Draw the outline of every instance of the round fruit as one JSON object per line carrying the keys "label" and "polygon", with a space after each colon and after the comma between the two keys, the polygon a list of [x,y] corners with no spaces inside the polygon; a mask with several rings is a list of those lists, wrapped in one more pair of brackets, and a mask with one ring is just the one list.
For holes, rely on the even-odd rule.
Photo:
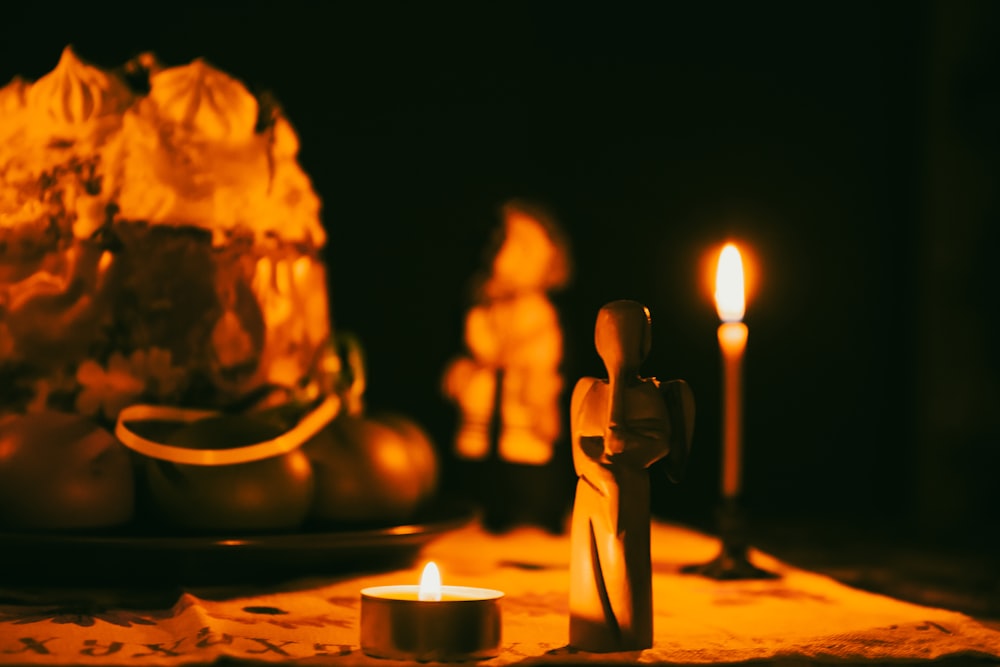
{"label": "round fruit", "polygon": [[341,415],[304,446],[304,450],[313,463],[316,479],[316,496],[312,515],[323,521],[358,522],[398,522],[410,518],[421,502],[426,484],[420,465],[413,455],[414,448],[401,434],[389,426],[364,417]]}
{"label": "round fruit", "polygon": [[55,530],[106,527],[122,524],[131,519],[134,509],[134,485],[130,454],[112,435],[87,418],[75,414],[47,411],[36,414],[9,416],[0,425],[0,523],[21,528]]}
{"label": "round fruit", "polygon": [[[286,454],[241,464],[210,466],[179,464],[149,458],[146,468],[148,485],[153,505],[164,518],[174,525],[198,531],[262,531],[295,529],[303,522],[313,501],[314,481],[309,461],[301,449]],[[171,445],[201,449],[224,449],[244,446],[275,438],[283,432],[279,426],[240,416],[218,416],[195,422],[176,431],[170,438]]]}
{"label": "round fruit", "polygon": [[385,412],[373,415],[373,419],[392,428],[404,438],[410,444],[410,455],[414,468],[415,473],[421,481],[421,498],[425,499],[434,495],[437,487],[439,470],[437,452],[427,432],[416,422],[410,418],[401,414]]}

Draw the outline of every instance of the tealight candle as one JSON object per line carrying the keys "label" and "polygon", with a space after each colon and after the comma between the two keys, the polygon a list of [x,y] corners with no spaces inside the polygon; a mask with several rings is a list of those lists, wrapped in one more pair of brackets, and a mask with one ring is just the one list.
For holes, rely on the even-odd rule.
{"label": "tealight candle", "polygon": [[361,589],[361,650],[371,657],[423,661],[450,661],[486,659],[499,655],[501,638],[501,618],[500,601],[504,593],[491,589],[460,586],[442,586],[439,571],[432,561],[424,569],[419,585],[390,585]]}

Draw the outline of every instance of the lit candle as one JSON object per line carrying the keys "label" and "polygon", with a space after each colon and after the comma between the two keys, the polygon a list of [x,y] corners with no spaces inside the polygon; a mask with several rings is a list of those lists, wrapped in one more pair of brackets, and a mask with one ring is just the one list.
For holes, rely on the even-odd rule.
{"label": "lit candle", "polygon": [[365,588],[361,592],[361,648],[364,653],[373,657],[423,661],[447,661],[487,659],[499,655],[501,638],[500,591],[483,588],[443,585],[437,566],[430,561],[424,568],[419,585],[394,585]]}
{"label": "lit candle", "polygon": [[745,296],[743,266],[739,251],[734,244],[727,244],[720,253],[717,270],[715,298],[718,315],[722,322],[718,330],[718,337],[723,359],[723,459],[722,492],[724,498],[733,499],[739,495],[741,483],[742,431],[742,362],[748,336],[748,329],[742,321],[745,313]]}

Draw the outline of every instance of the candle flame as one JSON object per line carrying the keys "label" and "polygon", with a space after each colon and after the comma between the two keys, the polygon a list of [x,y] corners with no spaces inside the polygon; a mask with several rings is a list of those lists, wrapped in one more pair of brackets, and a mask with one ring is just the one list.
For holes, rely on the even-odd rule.
{"label": "candle flame", "polygon": [[725,322],[734,322],[742,320],[745,313],[745,290],[743,264],[739,249],[733,244],[729,243],[725,245],[720,254],[717,268],[715,297],[717,310],[720,319]]}
{"label": "candle flame", "polygon": [[426,565],[422,573],[418,591],[418,599],[422,601],[440,601],[442,598],[442,586],[440,573],[438,568],[434,562],[430,561]]}

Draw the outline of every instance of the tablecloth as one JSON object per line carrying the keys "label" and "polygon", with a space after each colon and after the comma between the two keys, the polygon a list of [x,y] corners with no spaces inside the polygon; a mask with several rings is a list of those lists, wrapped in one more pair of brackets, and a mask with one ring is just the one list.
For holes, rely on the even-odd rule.
{"label": "tablecloth", "polygon": [[643,651],[594,655],[568,649],[568,583],[569,539],[527,527],[494,536],[474,523],[428,543],[411,569],[370,575],[295,581],[268,590],[212,587],[186,590],[170,605],[146,609],[124,608],[96,593],[85,601],[52,599],[52,592],[0,591],[4,604],[0,604],[0,664],[128,664],[173,665],[213,662],[220,658],[269,662],[297,661],[338,665],[393,664],[364,655],[359,648],[359,591],[366,586],[416,582],[426,560],[438,563],[445,584],[493,587],[506,592],[502,604],[503,652],[485,665],[600,662],[681,663],[728,663],[766,659],[794,658],[828,660],[927,660],[960,655],[1000,658],[1000,627],[957,612],[918,605],[851,588],[822,575],[808,572],[755,551],[751,555],[757,564],[782,575],[778,580],[721,582],[679,572],[682,565],[710,560],[718,551],[717,539],[680,526],[656,522],[652,527],[655,646]]}

